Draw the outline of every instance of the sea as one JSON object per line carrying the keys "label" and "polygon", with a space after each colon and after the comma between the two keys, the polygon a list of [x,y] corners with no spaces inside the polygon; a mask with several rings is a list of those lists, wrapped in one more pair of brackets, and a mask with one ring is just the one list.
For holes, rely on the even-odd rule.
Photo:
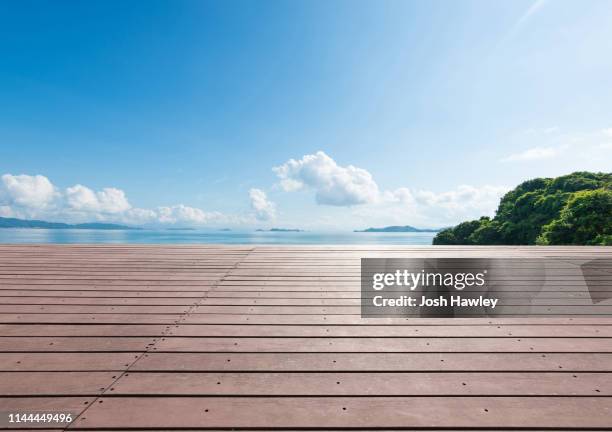
{"label": "sea", "polygon": [[421,233],[374,233],[352,232],[310,232],[226,231],[198,230],[155,230],[151,229],[131,230],[46,229],[14,228],[1,228],[0,233],[0,244],[157,244],[242,244],[297,245],[431,245],[435,233],[431,232]]}

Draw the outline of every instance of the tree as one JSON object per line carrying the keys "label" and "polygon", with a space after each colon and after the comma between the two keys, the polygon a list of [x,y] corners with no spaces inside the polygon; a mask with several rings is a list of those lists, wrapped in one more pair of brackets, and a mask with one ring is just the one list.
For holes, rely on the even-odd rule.
{"label": "tree", "polygon": [[[608,244],[612,241],[605,221],[612,219],[606,206],[607,194],[612,192],[612,173],[575,172],[571,174],[555,178],[538,178],[526,181],[504,195],[500,201],[495,217],[491,219],[484,217],[477,220],[465,222],[442,231],[434,239],[433,244],[508,244],[512,245],[537,244]],[[591,227],[579,225],[583,223]]]}
{"label": "tree", "polygon": [[469,238],[472,233],[479,228],[483,220],[484,219],[489,220],[489,218],[485,217],[478,220],[468,221],[460,224],[453,228],[448,228],[439,232],[433,240],[433,245],[459,245],[472,244]]}
{"label": "tree", "polygon": [[487,218],[480,218],[481,224],[470,236],[470,240],[472,244],[505,244],[502,230],[502,226],[496,221],[492,221]]}
{"label": "tree", "polygon": [[582,191],[574,193],[561,212],[559,218],[543,227],[542,234],[538,239],[538,244],[575,245],[594,245],[599,244],[603,245],[612,243],[612,190],[598,189],[596,190]]}

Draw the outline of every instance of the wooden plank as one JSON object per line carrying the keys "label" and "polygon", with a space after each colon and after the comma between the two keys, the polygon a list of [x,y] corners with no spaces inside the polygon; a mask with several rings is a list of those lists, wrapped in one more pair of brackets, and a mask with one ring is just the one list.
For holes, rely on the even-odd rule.
{"label": "wooden plank", "polygon": [[[190,314],[184,320],[184,324],[238,324],[311,325],[315,324],[326,325],[423,325],[440,322],[440,318],[361,318],[355,315],[299,315],[295,314],[277,315],[272,314],[260,315],[218,314]],[[536,325],[545,323],[550,324],[612,324],[612,316],[576,316],[574,317],[539,317],[527,318],[521,317],[457,318],[449,319],[457,324],[470,324],[487,323],[493,325],[513,324],[517,322]],[[0,314],[0,322],[5,322],[2,317]]]}
{"label": "wooden plank", "polygon": [[35,337],[48,336],[113,336],[117,337],[126,336],[156,337],[169,330],[169,325],[128,324],[120,325],[103,325],[95,324],[89,325],[67,324],[0,324],[0,335],[7,336]]}
{"label": "wooden plank", "polygon": [[118,305],[112,306],[104,305],[100,306],[94,305],[83,306],[79,305],[0,305],[0,313],[28,313],[51,314],[74,313],[87,314],[126,313],[130,314],[135,313],[172,314],[185,314],[191,306],[162,306],[156,305],[128,306]]}
{"label": "wooden plank", "polygon": [[48,428],[50,426],[45,425],[44,428],[31,428],[31,429],[27,427],[21,428],[14,428],[12,427],[2,430],[11,432],[13,431],[28,432],[26,431],[47,432],[55,432],[64,431],[66,427],[58,426],[58,427],[54,429]]}
{"label": "wooden plank", "polygon": [[540,396],[559,395],[612,396],[612,373],[549,373],[535,372],[499,373],[480,372],[386,373],[334,373],[324,372],[302,373],[233,373],[131,372],[122,376],[109,393],[115,396],[138,395],[212,395],[267,396],[306,395],[327,396],[331,395],[418,396],[444,395],[449,396],[507,395]]}
{"label": "wooden plank", "polygon": [[150,350],[161,352],[342,352],[378,352],[382,353],[403,352],[504,352],[612,352],[612,338],[446,338],[442,337],[434,338],[352,338],[309,338],[305,344],[305,338],[271,338],[179,337],[166,335],[159,337],[32,337],[0,337],[0,352],[101,352],[105,351],[118,352],[130,352]]}
{"label": "wooden plank", "polygon": [[[225,279],[217,284],[224,290],[233,291],[282,291],[287,292],[295,290],[304,291],[323,291],[327,292],[344,291],[360,292],[360,281],[356,279],[352,281],[327,280],[309,281],[301,279],[292,281],[282,280],[229,280]],[[586,288],[584,282],[564,281],[556,281],[554,285],[544,285],[537,289],[542,292],[578,291],[583,292]],[[512,285],[512,292],[530,292],[534,290],[534,283],[526,282],[514,282]],[[608,282],[602,281],[592,282],[592,286],[598,286],[598,289],[608,292],[610,291],[610,286]],[[187,284],[187,280],[182,283]],[[168,285],[173,282],[167,282]]]}
{"label": "wooden plank", "polygon": [[[47,314],[78,313],[83,314],[128,313],[178,314],[185,314],[194,304],[181,306],[165,305],[107,305],[35,304],[27,305],[9,304],[0,306],[0,313],[32,313]],[[357,306],[215,306],[199,305],[191,314],[196,315],[201,314],[254,315],[349,315],[360,317],[362,308]],[[605,304],[589,305],[576,305],[548,306],[538,305],[526,307],[498,304],[495,313],[500,317],[517,314],[524,315],[528,310],[529,316],[548,315],[580,315],[585,316],[612,315],[612,305]],[[387,314],[383,316],[403,318],[407,316],[398,312],[397,315]],[[473,312],[474,317],[480,318],[477,312]],[[469,317],[469,313],[465,313],[464,317]],[[371,306],[370,311],[376,310]]]}
{"label": "wooden plank", "polygon": [[485,323],[469,325],[455,324],[440,320],[439,324],[425,325],[335,325],[331,326],[321,325],[251,325],[193,324],[189,325],[183,324],[178,328],[172,329],[171,334],[177,336],[222,336],[289,337],[293,336],[306,337],[406,337],[534,337],[612,337],[612,326],[606,325],[559,324],[555,325],[542,324],[538,325],[509,324],[499,325],[490,325]]}
{"label": "wooden plank", "polygon": [[176,292],[199,293],[203,293],[207,292],[218,283],[216,281],[197,283],[168,283],[162,284],[158,281],[152,282],[150,281],[145,284],[141,283],[129,283],[125,282],[115,283],[103,283],[97,282],[93,284],[71,283],[58,282],[58,283],[2,284],[0,286],[0,291],[7,290],[33,291],[46,292],[69,291],[71,296],[81,292],[85,295],[96,295],[99,293],[103,295],[121,295],[120,293],[124,292],[131,296],[135,295],[139,292],[144,293],[172,293]]}
{"label": "wooden plank", "polygon": [[0,269],[0,279],[9,279],[16,278],[35,279],[39,276],[43,279],[51,278],[58,279],[87,279],[100,277],[104,279],[108,277],[114,279],[124,279],[143,278],[159,280],[186,278],[196,280],[206,279],[207,280],[221,278],[227,271],[227,269],[213,269],[213,271],[206,271],[200,270],[196,272],[152,270],[136,271],[132,269],[126,270],[122,270],[118,268],[103,270],[73,270],[71,269],[59,270],[54,267],[47,270],[26,270],[22,269],[4,270]]}
{"label": "wooden plank", "polygon": [[7,396],[49,396],[54,395],[71,396],[75,395],[80,396],[93,396],[102,394],[104,390],[108,389],[119,375],[117,372],[89,372],[0,372],[0,394]]}
{"label": "wooden plank", "polygon": [[214,273],[223,272],[235,268],[242,257],[227,259],[222,258],[218,259],[188,261],[189,258],[165,259],[134,259],[117,255],[109,259],[97,254],[79,257],[75,256],[66,257],[62,259],[47,259],[34,256],[25,256],[18,258],[4,258],[0,263],[0,271],[4,274],[27,274],[48,273],[52,274],[77,272],[102,272],[107,271],[111,273],[115,271],[136,274],[146,272],[160,272],[165,271],[172,275],[183,273]]}
{"label": "wooden plank", "polygon": [[[212,297],[203,299],[199,304],[204,305],[243,306],[311,306],[323,307],[336,306],[361,306],[362,298],[336,298],[332,299],[302,298],[256,298]],[[131,299],[124,299],[120,301],[113,299],[94,299],[85,301],[81,299],[55,299],[51,297],[31,297],[26,300],[22,297],[6,297],[1,299],[8,304],[122,304],[126,303],[133,304],[172,304],[168,303],[162,303],[167,300]],[[592,304],[592,297],[587,292],[580,295],[570,295],[550,297],[532,297],[527,295],[511,296],[504,296],[503,302],[500,299],[499,305],[528,305],[532,304],[541,305],[588,305]],[[177,299],[173,304],[186,304],[186,301]],[[371,303],[372,297],[362,299]]]}
{"label": "wooden plank", "polygon": [[[574,371],[607,372],[612,371],[612,354],[577,353],[549,354],[505,353],[310,353],[147,353],[130,369],[136,371],[330,371],[504,371],[508,372],[521,371]],[[41,356],[54,354],[37,354]]]}
{"label": "wooden plank", "polygon": [[183,314],[152,314],[148,313],[140,314],[129,313],[119,314],[91,314],[61,313],[13,314],[8,313],[4,314],[0,314],[0,323],[11,324],[22,323],[44,324],[42,323],[86,324],[99,323],[120,325],[125,324],[176,324],[183,318]]}
{"label": "wooden plank", "polygon": [[0,314],[0,324],[23,324],[27,323],[38,324],[139,324],[176,324],[180,319],[182,324],[213,325],[223,324],[284,325],[365,325],[396,326],[427,325],[445,323],[449,325],[468,325],[472,324],[509,325],[518,323],[528,325],[564,325],[568,324],[601,325],[612,325],[612,317],[590,316],[531,318],[455,318],[442,321],[438,318],[362,318],[352,315],[261,315],[193,314],[189,315],[173,314],[160,314],[146,313],[142,314],[128,313],[89,314],[63,313],[23,313],[19,314],[11,313]]}
{"label": "wooden plank", "polygon": [[[193,314],[212,314],[267,315],[271,314],[277,315],[361,315],[361,307],[357,306],[231,306],[216,306],[200,305]],[[528,316],[547,315],[599,315],[612,316],[612,304],[578,305],[545,306],[537,305],[529,306],[529,308],[501,304],[496,307],[496,316],[510,315],[515,314],[525,315],[527,310]],[[22,306],[10,306],[4,307],[0,306],[0,312],[9,312],[11,308],[25,312],[35,312],[38,307]],[[84,312],[104,309],[102,307],[79,306],[74,308]],[[172,312],[172,307],[151,306],[152,310]],[[115,310],[125,312],[138,307],[116,306]],[[44,307],[46,311],[54,311],[54,305]],[[399,317],[405,317],[401,313],[397,313]],[[56,311],[61,312],[59,306]],[[474,311],[475,316],[480,315]],[[466,311],[465,316],[469,316]],[[374,310],[373,306],[370,310]]]}
{"label": "wooden plank", "polygon": [[505,325],[494,325],[482,324],[478,325],[444,324],[440,323],[432,325],[333,325],[329,326],[325,325],[217,325],[213,324],[191,325],[182,324],[179,328],[172,329],[171,334],[175,336],[218,336],[233,337],[237,336],[250,337],[378,337],[384,338],[399,337],[525,337],[612,337],[612,326],[606,325],[548,325],[544,324],[536,325],[523,324]]}
{"label": "wooden plank", "polygon": [[183,290],[167,291],[145,290],[126,291],[122,290],[107,290],[103,289],[91,290],[57,290],[53,289],[41,290],[34,289],[30,290],[24,289],[18,290],[0,288],[0,296],[26,298],[39,297],[60,298],[64,297],[77,298],[122,298],[126,299],[146,298],[150,299],[159,298],[174,299],[183,298],[192,299],[190,298],[198,299],[205,295],[210,295],[209,290],[193,290],[189,291]]}
{"label": "wooden plank", "polygon": [[12,280],[8,279],[2,280],[1,286],[13,289],[22,289],[29,286],[39,289],[61,287],[77,287],[84,290],[113,289],[124,289],[127,287],[135,287],[140,289],[144,286],[149,287],[163,287],[167,288],[176,287],[203,287],[217,285],[217,279],[205,280],[165,280],[149,279],[151,280],[137,279],[132,280],[124,279],[94,279],[90,280],[72,279],[59,280],[55,278],[50,279],[18,279]]}
{"label": "wooden plank", "polygon": [[53,274],[33,275],[22,274],[14,275],[4,275],[0,274],[0,281],[9,283],[30,282],[52,282],[77,281],[94,283],[97,281],[120,281],[127,282],[132,281],[139,284],[165,281],[172,282],[182,282],[187,281],[191,282],[210,281],[218,280],[224,273],[197,276],[193,275],[178,275],[174,276],[164,275],[125,275],[117,276],[113,274],[105,273],[98,275],[91,275],[87,274],[82,275],[70,274],[65,275],[59,274]]}
{"label": "wooden plank", "polygon": [[188,307],[200,303],[202,297],[180,298],[129,298],[121,297],[93,298],[71,297],[67,296],[57,297],[41,297],[22,296],[18,297],[0,297],[1,302],[6,305],[53,305],[88,306],[92,305],[125,306],[184,306]]}
{"label": "wooden plank", "polygon": [[256,398],[240,397],[208,397],[204,398],[160,397],[137,398],[133,397],[104,397],[73,424],[75,428],[126,428],[183,428],[187,427],[256,428],[283,428],[302,427],[317,428],[366,427],[410,428],[439,427],[458,428],[481,427],[511,427],[520,428],[541,427],[564,428],[606,428],[612,425],[612,398],[604,397],[494,397],[371,397],[366,399],[357,397],[260,397]]}
{"label": "wooden plank", "polygon": [[33,371],[123,371],[133,363],[142,353],[132,353],[122,352],[120,353],[0,353],[0,371],[10,372]]}
{"label": "wooden plank", "polygon": [[142,337],[38,337],[31,336],[27,337],[0,337],[0,352],[60,352],[64,351],[81,352],[98,352],[102,351],[121,352],[129,352],[144,351],[153,346],[158,339],[157,337],[150,337],[146,338]]}
{"label": "wooden plank", "polygon": [[156,337],[164,333],[175,336],[204,337],[359,337],[454,337],[458,338],[465,337],[545,337],[549,338],[564,337],[612,337],[612,325],[590,325],[576,324],[552,325],[542,324],[538,325],[520,324],[490,325],[486,324],[470,325],[437,324],[431,325],[330,325],[230,325],[216,324],[188,325],[182,324],[178,327],[160,324],[124,324],[120,325],[104,324],[0,324],[0,334],[4,336],[26,336],[30,337],[51,336],[127,336]]}
{"label": "wooden plank", "polygon": [[[608,338],[455,338],[320,338],[311,337],[306,341],[302,338],[213,338],[199,337],[195,338],[163,337],[152,349],[162,352],[269,352],[379,352],[383,353],[402,352],[597,352],[612,352],[612,339]],[[59,346],[66,343],[64,339],[54,338]],[[3,339],[0,337],[0,351],[4,348]],[[32,345],[32,349],[41,344],[35,341]],[[118,341],[116,346],[123,346]]]}
{"label": "wooden plank", "polygon": [[[360,299],[362,294],[358,291],[338,291],[330,292],[318,290],[313,291],[298,289],[298,287],[290,291],[263,291],[259,290],[243,291],[234,291],[222,289],[218,287],[207,293],[207,299],[212,300],[219,299],[226,300],[237,299],[258,300],[262,301],[280,299],[284,300],[288,299],[292,300],[299,299],[309,300],[316,299],[324,300],[347,299]],[[540,298],[589,298],[589,293],[583,290],[578,291],[548,292],[540,293]],[[514,298],[531,298],[530,292],[514,292],[508,295]],[[32,295],[45,295],[44,291]],[[71,295],[67,290],[65,295]],[[129,296],[129,291],[125,293]]]}

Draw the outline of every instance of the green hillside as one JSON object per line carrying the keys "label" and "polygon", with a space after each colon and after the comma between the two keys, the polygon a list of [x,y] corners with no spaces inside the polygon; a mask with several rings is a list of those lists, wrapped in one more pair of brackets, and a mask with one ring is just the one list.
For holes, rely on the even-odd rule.
{"label": "green hillside", "polygon": [[612,173],[575,172],[569,175],[553,178],[538,178],[524,182],[508,193],[502,198],[494,218],[482,217],[478,220],[468,221],[444,230],[437,234],[433,241],[435,245],[612,245]]}

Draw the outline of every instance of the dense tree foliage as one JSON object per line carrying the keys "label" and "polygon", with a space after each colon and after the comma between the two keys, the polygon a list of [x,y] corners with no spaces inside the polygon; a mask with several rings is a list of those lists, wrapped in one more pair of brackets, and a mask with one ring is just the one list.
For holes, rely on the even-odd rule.
{"label": "dense tree foliage", "polygon": [[563,244],[612,245],[612,191],[604,189],[575,192],[562,210],[559,217],[543,227],[542,233],[537,240],[537,244]]}
{"label": "dense tree foliage", "polygon": [[505,195],[501,200],[494,219],[483,217],[477,220],[464,222],[454,227],[443,230],[435,237],[433,244],[442,245],[454,244],[475,245],[508,244],[512,245],[547,244],[606,245],[612,244],[612,173],[577,172],[572,174],[555,178],[540,178],[526,181]]}

